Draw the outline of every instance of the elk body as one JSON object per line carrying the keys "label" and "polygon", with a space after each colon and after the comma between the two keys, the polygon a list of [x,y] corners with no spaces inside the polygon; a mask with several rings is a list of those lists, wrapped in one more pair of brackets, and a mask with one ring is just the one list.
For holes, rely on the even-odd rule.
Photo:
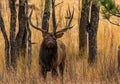
{"label": "elk body", "polygon": [[60,38],[61,38],[67,30],[73,28],[73,26],[70,26],[74,15],[74,8],[72,14],[69,8],[68,6],[68,8],[66,20],[66,25],[64,29],[63,27],[63,29],[56,32],[56,28],[54,27],[57,27],[55,21],[56,23],[55,18],[55,14],[53,14],[53,24],[54,24],[53,28],[53,32],[49,33],[48,31],[41,28],[39,28],[33,25],[31,21],[31,18],[33,10],[32,10],[30,14],[29,21],[30,25],[37,30],[41,31],[42,33],[43,40],[41,46],[40,45],[39,61],[40,69],[41,69],[40,71],[44,79],[46,79],[47,73],[49,71],[51,71],[53,77],[56,77],[58,75],[57,68],[59,68],[60,75],[61,77],[61,81],[63,81],[63,76],[65,65],[65,61],[66,55],[65,44],[61,41],[57,39]]}
{"label": "elk body", "polygon": [[43,39],[40,49],[39,59],[39,63],[41,68],[41,72],[43,77],[46,78],[47,72],[50,71],[52,72],[52,76],[55,77],[58,75],[57,71],[57,67],[59,67],[59,70],[62,77],[63,77],[63,73],[65,64],[65,60],[66,56],[65,47],[64,43],[61,41],[56,39],[62,37],[63,34],[56,35],[56,37],[52,34],[46,34],[43,36]]}

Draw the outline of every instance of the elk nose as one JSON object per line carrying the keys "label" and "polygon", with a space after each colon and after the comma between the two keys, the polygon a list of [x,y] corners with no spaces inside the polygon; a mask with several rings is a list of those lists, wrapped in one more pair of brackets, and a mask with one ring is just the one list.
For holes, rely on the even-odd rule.
{"label": "elk nose", "polygon": [[54,47],[54,44],[51,42],[48,43],[48,48],[50,48]]}

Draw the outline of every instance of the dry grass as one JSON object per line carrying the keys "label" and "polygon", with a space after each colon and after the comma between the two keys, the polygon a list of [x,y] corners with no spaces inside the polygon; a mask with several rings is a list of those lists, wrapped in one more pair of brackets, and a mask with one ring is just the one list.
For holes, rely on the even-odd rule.
{"label": "dry grass", "polygon": [[[73,4],[75,8],[75,16],[73,22],[76,26],[71,30],[65,33],[64,37],[60,39],[66,44],[67,57],[64,77],[64,83],[67,84],[117,84],[115,83],[119,84],[120,83],[119,78],[120,77],[117,70],[117,53],[118,47],[120,43],[120,29],[116,26],[114,26],[109,23],[100,16],[100,20],[98,34],[98,61],[95,66],[92,67],[88,66],[87,60],[87,56],[84,56],[86,57],[82,59],[78,59],[78,24],[78,9],[77,4],[78,4],[76,0],[71,0],[71,2],[68,1],[70,0],[65,0],[61,7],[62,9],[59,10],[59,8],[58,6],[56,10],[57,14],[57,18],[61,18],[61,23],[59,24],[59,28],[64,27],[65,20],[64,22],[65,11],[67,7],[68,2],[71,6],[71,8]],[[35,30],[31,28],[32,30],[32,40],[33,42],[37,42],[37,44],[33,45],[32,58],[32,66],[30,71],[28,70],[27,65],[27,61],[24,62],[24,64],[23,64],[23,60],[20,58],[18,61],[18,66],[17,70],[18,70],[16,74],[11,70],[9,73],[6,71],[5,72],[4,55],[4,41],[1,31],[0,34],[0,83],[3,84],[43,84],[43,82],[41,78],[38,74],[39,74],[38,60],[39,48],[42,38],[41,36],[41,32]],[[4,8],[2,11],[3,11],[3,16],[8,36],[9,34],[9,26],[10,18],[9,9],[7,5],[6,4],[7,0],[2,1]],[[41,11],[35,11],[33,17],[32,15],[34,24],[36,24],[36,22],[35,15],[38,14],[39,22],[39,26],[41,26]],[[40,10],[40,1],[42,0],[29,0],[29,2],[34,3],[36,7],[38,7]],[[47,78],[47,80],[48,84],[55,84],[55,81],[52,81],[52,79],[50,75],[50,73],[47,74],[49,74]],[[52,26],[51,23],[51,19],[50,22],[50,26]],[[59,84],[59,79],[56,80],[58,80],[57,83]],[[62,10],[61,13],[59,13],[60,11],[61,10]],[[61,1],[63,0],[58,0]]]}

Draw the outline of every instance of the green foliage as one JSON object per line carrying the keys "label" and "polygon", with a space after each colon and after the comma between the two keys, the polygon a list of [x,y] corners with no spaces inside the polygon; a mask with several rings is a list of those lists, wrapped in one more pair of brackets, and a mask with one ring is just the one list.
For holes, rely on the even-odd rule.
{"label": "green foliage", "polygon": [[102,10],[103,18],[106,19],[110,19],[111,15],[112,14],[106,13],[106,10]]}
{"label": "green foliage", "polygon": [[[112,22],[110,20],[111,16],[120,17],[120,7],[117,5],[116,5],[114,0],[100,0],[102,7],[102,12],[101,12],[103,16],[104,19],[107,19],[111,24]],[[112,23],[115,25],[116,23]],[[119,24],[117,24],[117,25],[118,25]]]}
{"label": "green foliage", "polygon": [[115,2],[112,0],[101,0],[101,5],[105,8],[101,10],[104,11],[103,13],[111,12],[114,13],[116,12],[118,7],[116,7]]}
{"label": "green foliage", "polygon": [[101,4],[104,8],[101,10],[106,12],[103,13],[103,14],[108,12],[114,15],[114,14],[117,15],[115,14],[120,14],[120,7],[117,5],[116,5],[114,0],[101,0]]}
{"label": "green foliage", "polygon": [[115,2],[112,0],[101,0],[101,4],[104,6],[106,6],[106,7],[111,9],[111,8],[115,7]]}

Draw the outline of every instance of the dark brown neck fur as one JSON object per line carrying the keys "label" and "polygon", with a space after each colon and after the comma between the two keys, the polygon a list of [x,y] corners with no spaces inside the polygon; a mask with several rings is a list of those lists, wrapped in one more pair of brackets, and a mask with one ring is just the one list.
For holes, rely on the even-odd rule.
{"label": "dark brown neck fur", "polygon": [[54,48],[49,48],[45,45],[44,40],[41,45],[40,54],[40,59],[42,60],[42,64],[43,62],[45,66],[46,64],[47,68],[51,68],[53,65],[54,60],[57,58],[57,43],[56,46],[52,47]]}

